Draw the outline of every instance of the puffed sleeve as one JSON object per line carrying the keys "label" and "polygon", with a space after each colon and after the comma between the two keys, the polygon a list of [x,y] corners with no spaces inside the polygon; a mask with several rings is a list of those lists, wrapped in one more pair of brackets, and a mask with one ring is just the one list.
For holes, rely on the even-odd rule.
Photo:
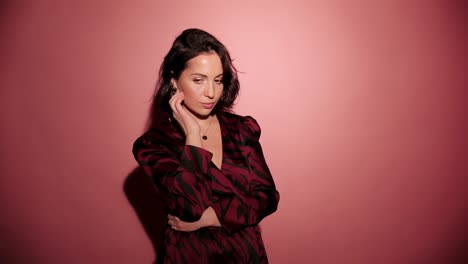
{"label": "puffed sleeve", "polygon": [[265,160],[259,140],[261,132],[259,125],[254,118],[247,116],[242,119],[240,132],[242,140],[243,155],[247,155],[250,182],[246,194],[227,194],[214,203],[212,206],[217,215],[220,222],[224,229],[230,233],[235,232],[247,226],[258,224],[262,219],[276,211],[279,200],[279,193],[276,189],[272,176]]}
{"label": "puffed sleeve", "polygon": [[210,181],[207,175],[208,168],[212,157],[212,153],[201,148],[189,145],[184,146],[181,154],[174,151],[160,142],[156,142],[151,133],[147,133],[135,141],[133,148],[133,153],[138,163],[150,177],[160,192],[163,199],[169,210],[169,213],[174,214],[184,221],[195,221],[200,218],[204,210],[208,207],[211,202],[211,194]]}

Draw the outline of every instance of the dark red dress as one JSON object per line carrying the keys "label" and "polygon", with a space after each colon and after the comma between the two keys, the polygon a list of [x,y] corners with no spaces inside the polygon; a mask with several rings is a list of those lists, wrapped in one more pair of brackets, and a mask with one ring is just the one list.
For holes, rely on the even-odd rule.
{"label": "dark red dress", "polygon": [[263,155],[259,141],[260,127],[252,117],[242,117],[231,113],[223,112],[217,115],[221,127],[223,150],[222,164],[220,170],[211,162],[212,154],[206,150],[185,144],[185,138],[176,121],[167,114],[162,114],[152,129],[136,140],[133,149],[134,156],[140,165],[151,178],[161,195],[167,208],[167,213],[177,216],[182,220],[190,222],[198,220],[205,209],[210,206],[215,210],[222,227],[206,227],[193,232],[175,231],[168,226],[165,231],[162,251],[158,255],[158,263],[268,263],[267,257],[258,224],[263,218],[276,211],[279,199],[279,195]]}

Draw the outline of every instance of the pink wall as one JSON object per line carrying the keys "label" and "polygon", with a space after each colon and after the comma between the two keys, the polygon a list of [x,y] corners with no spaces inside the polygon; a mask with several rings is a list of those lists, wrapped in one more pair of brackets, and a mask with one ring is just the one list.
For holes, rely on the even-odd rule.
{"label": "pink wall", "polygon": [[235,1],[175,1],[171,4],[161,4],[156,1],[6,1],[0,7],[1,167],[0,197],[1,213],[0,244],[2,263],[149,263],[154,259],[153,245],[147,233],[156,232],[157,214],[147,209],[158,199],[144,187],[147,179],[140,176],[131,153],[131,145],[144,128],[159,64],[175,36],[186,27],[201,27],[219,37],[230,49],[241,75],[242,92],[236,111],[256,117],[263,129],[262,143],[281,196],[279,211],[262,222],[265,243],[272,263],[359,264],[388,263],[468,263],[467,127],[466,123],[467,51],[466,6],[460,1],[370,1],[366,2],[346,1]]}

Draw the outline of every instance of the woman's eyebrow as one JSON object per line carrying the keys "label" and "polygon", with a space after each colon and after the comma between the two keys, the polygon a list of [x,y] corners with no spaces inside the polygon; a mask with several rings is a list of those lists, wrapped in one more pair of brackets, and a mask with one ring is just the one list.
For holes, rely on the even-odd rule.
{"label": "woman's eyebrow", "polygon": [[208,76],[204,74],[198,73],[194,73],[190,74],[190,76],[194,76],[194,75],[203,77],[207,78]]}
{"label": "woman's eyebrow", "polygon": [[[198,73],[193,73],[189,75],[192,76],[200,76],[206,78],[208,78],[208,76],[204,74]],[[223,73],[219,74],[214,78],[222,77],[223,75]]]}

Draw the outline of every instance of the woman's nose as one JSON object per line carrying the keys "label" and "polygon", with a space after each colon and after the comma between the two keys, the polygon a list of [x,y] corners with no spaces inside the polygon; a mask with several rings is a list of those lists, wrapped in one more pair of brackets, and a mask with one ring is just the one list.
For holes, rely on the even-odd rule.
{"label": "woman's nose", "polygon": [[210,98],[214,98],[215,94],[215,83],[209,83],[206,88],[205,91],[205,96]]}

